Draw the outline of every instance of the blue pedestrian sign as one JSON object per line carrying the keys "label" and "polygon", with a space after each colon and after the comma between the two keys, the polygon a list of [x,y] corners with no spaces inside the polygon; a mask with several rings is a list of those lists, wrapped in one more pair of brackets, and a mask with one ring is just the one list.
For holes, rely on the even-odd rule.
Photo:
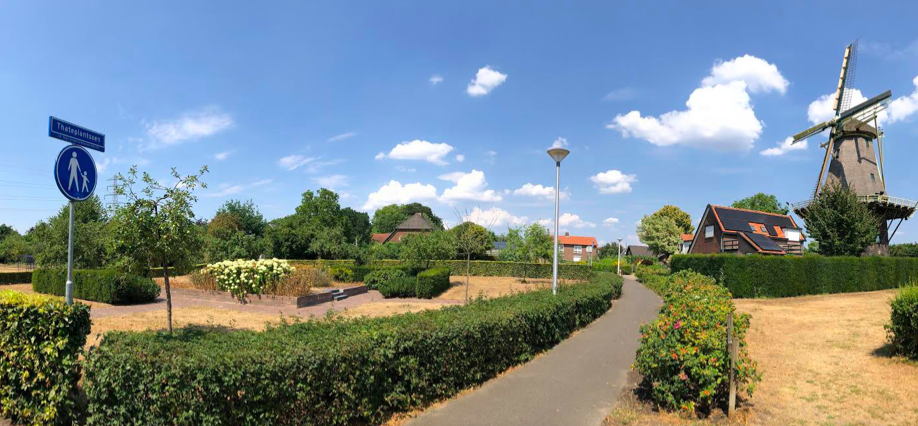
{"label": "blue pedestrian sign", "polygon": [[97,181],[97,173],[95,163],[88,151],[80,146],[71,145],[64,148],[59,154],[55,166],[55,177],[58,188],[67,198],[73,201],[83,201],[89,198],[94,191]]}
{"label": "blue pedestrian sign", "polygon": [[105,135],[51,116],[49,120],[49,137],[55,138],[101,152],[105,152]]}

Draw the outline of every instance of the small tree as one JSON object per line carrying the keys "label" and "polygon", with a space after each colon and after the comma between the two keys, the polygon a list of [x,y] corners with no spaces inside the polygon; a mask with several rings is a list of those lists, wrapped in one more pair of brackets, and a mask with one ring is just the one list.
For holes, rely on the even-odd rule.
{"label": "small tree", "polygon": [[880,219],[871,212],[866,204],[859,201],[855,193],[848,188],[835,183],[830,183],[824,187],[817,198],[808,206],[805,220],[807,229],[811,237],[817,241],[819,253],[826,256],[860,256],[870,244],[875,243],[878,234]]}
{"label": "small tree", "polygon": [[436,231],[428,233],[408,234],[400,241],[401,249],[398,257],[411,267],[429,269],[431,260],[446,260],[453,259],[457,253],[456,249],[457,243],[454,236],[445,231]]}
{"label": "small tree", "polygon": [[144,171],[141,180],[146,187],[135,193],[134,186],[138,180],[137,166],[132,166],[127,177],[118,174],[118,179],[124,184],[115,190],[115,194],[127,196],[128,202],[116,210],[113,222],[113,248],[121,257],[120,262],[129,270],[140,272],[154,264],[163,268],[167,313],[167,324],[169,332],[173,332],[170,278],[170,267],[188,266],[203,248],[203,239],[196,224],[192,207],[197,198],[192,194],[197,187],[206,188],[206,184],[199,180],[208,170],[204,165],[196,175],[180,176],[174,167],[170,173],[175,182],[173,186],[164,185]]}
{"label": "small tree", "polygon": [[676,206],[672,205],[666,205],[653,214],[655,216],[660,216],[670,218],[678,226],[682,233],[689,234],[694,232],[694,226],[692,223],[691,216],[687,213]]}
{"label": "small tree", "polygon": [[[538,263],[542,261],[547,261],[552,258],[553,244],[553,240],[547,228],[537,223],[534,223],[525,228],[524,237],[524,261],[530,263]],[[527,282],[529,267],[528,265],[523,268],[524,272],[523,282]]]}
{"label": "small tree", "polygon": [[471,256],[485,253],[493,244],[490,234],[486,228],[470,221],[466,221],[448,231],[454,235],[457,245],[458,251],[465,259],[467,263],[466,273],[467,277],[465,298],[467,303],[469,299],[470,269]]}
{"label": "small tree", "polygon": [[599,259],[612,258],[616,258],[619,253],[619,246],[617,242],[609,242],[598,248],[597,252],[597,256]]}
{"label": "small tree", "polygon": [[731,207],[766,212],[785,215],[789,213],[789,209],[785,206],[780,205],[776,196],[770,194],[758,193],[752,196],[735,201]]}
{"label": "small tree", "polygon": [[678,249],[681,242],[681,236],[682,230],[670,217],[654,214],[648,216],[644,216],[637,227],[637,234],[640,240],[648,245],[649,249],[658,255],[662,255],[667,257],[675,253]]}

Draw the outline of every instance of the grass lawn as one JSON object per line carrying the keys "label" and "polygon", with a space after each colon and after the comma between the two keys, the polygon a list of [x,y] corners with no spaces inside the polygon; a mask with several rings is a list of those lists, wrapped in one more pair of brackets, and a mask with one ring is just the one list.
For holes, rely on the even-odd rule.
{"label": "grass lawn", "polygon": [[[470,276],[468,296],[474,299],[480,295],[485,298],[500,297],[522,292],[526,292],[539,289],[551,288],[551,279],[528,279],[526,283],[522,283],[520,278],[508,277],[494,277]],[[438,297],[438,299],[465,301],[466,279],[465,275],[452,275],[450,279],[452,287]],[[575,282],[568,280],[558,280],[562,284],[569,284]]]}
{"label": "grass lawn", "polygon": [[735,299],[737,310],[753,315],[747,339],[752,357],[758,362],[763,378],[751,399],[732,423],[724,419],[721,412],[703,421],[682,419],[673,414],[660,414],[650,409],[647,404],[635,402],[629,391],[624,391],[619,405],[606,422],[610,425],[647,425],[666,424],[683,425],[740,424],[769,425],[918,425],[918,363],[890,355],[883,326],[889,320],[890,310],[888,302],[896,290],[777,299]]}

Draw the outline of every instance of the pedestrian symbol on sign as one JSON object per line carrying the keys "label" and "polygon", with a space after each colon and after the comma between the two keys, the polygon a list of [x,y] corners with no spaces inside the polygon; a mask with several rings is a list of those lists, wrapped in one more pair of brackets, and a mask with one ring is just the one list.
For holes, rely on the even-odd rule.
{"label": "pedestrian symbol on sign", "polygon": [[94,191],[96,185],[97,175],[95,164],[89,153],[82,147],[72,145],[64,148],[59,155],[55,167],[56,182],[62,193],[68,198],[75,201],[82,201],[88,199]]}

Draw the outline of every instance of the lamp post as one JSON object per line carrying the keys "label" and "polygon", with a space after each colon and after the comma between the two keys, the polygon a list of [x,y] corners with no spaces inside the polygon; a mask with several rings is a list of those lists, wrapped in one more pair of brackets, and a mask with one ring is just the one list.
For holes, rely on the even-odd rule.
{"label": "lamp post", "polygon": [[561,162],[571,151],[561,148],[552,148],[547,151],[549,155],[556,163],[555,205],[554,228],[553,272],[552,285],[553,294],[557,294],[558,268],[558,235],[559,205],[560,183],[560,166]]}
{"label": "lamp post", "polygon": [[623,239],[619,238],[617,239],[618,243],[617,248],[618,253],[617,266],[617,271],[618,275],[621,275],[621,269],[620,265],[621,257],[621,244],[622,240]]}

